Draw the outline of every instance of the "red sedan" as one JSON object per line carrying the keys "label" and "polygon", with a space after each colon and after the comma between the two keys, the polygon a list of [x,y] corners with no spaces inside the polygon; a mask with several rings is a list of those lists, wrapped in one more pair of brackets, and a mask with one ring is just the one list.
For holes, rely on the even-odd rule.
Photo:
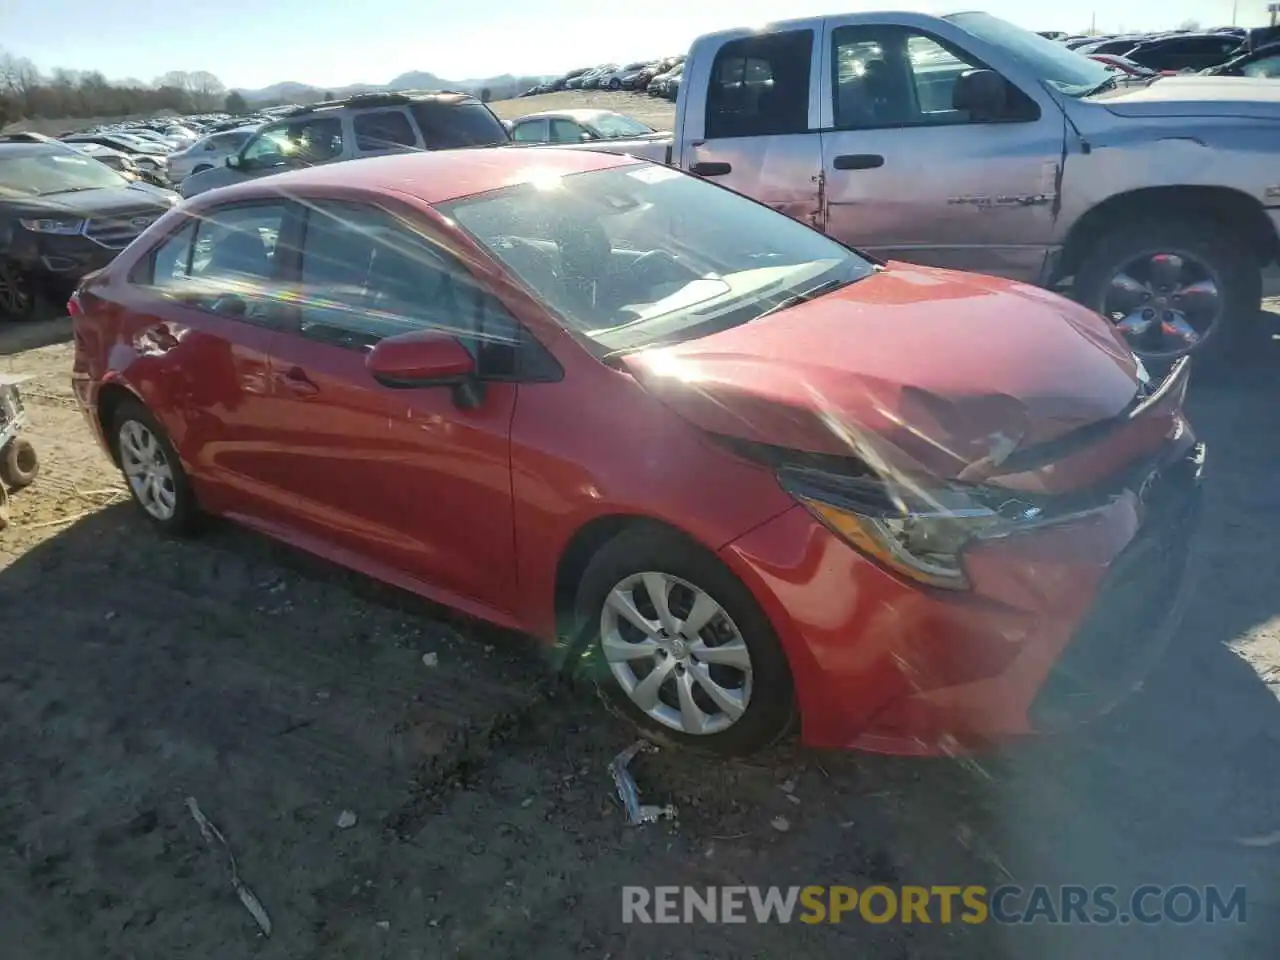
{"label": "red sedan", "polygon": [[798,712],[805,743],[914,753],[943,752],[1069,723],[1108,707],[1137,681],[1175,622],[1197,505],[1202,451],[1182,413],[1186,361],[1156,384],[1103,319],[1050,293],[1001,280],[871,260],[741,195],[663,166],[587,151],[496,149],[390,157],[311,168],[208,193],[167,214],[74,296],[76,395],[144,515],[165,531],[190,532],[202,514],[220,515],[465,612],[567,646],[573,660],[650,735],[731,753],[755,750],[780,737]]}

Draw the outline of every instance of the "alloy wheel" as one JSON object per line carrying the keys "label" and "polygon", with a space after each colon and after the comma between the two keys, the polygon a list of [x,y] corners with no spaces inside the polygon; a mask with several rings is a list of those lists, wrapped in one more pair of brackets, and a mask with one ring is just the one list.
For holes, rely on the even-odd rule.
{"label": "alloy wheel", "polygon": [[634,705],[659,724],[688,735],[703,736],[724,732],[744,715],[751,698],[753,677],[752,656],[741,632],[722,605],[703,589],[670,574],[650,571],[630,575],[616,584],[606,597],[600,620],[600,647],[613,676]]}
{"label": "alloy wheel", "polygon": [[5,266],[0,266],[0,315],[22,316],[30,311],[33,295],[27,280],[20,270]]}
{"label": "alloy wheel", "polygon": [[1101,311],[1125,337],[1132,350],[1147,360],[1173,360],[1193,351],[1215,332],[1223,316],[1225,300],[1220,279],[1212,268],[1187,253],[1157,252],[1135,257],[1121,266],[1103,289]]}
{"label": "alloy wheel", "polygon": [[119,452],[122,469],[138,502],[149,515],[160,521],[170,521],[176,514],[178,497],[173,470],[163,447],[150,428],[135,420],[127,420],[121,427],[119,433]]}

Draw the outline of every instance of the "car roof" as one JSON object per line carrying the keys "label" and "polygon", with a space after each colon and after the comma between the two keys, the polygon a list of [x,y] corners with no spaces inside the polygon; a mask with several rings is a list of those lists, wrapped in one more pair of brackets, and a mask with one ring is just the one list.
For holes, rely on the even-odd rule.
{"label": "car roof", "polygon": [[513,122],[519,123],[526,120],[537,119],[565,118],[578,122],[590,122],[604,116],[616,114],[613,110],[580,108],[578,109],[552,110],[523,115]]}
{"label": "car roof", "polygon": [[296,189],[302,192],[341,191],[352,188],[377,192],[396,191],[434,205],[531,181],[641,163],[633,157],[589,150],[531,147],[489,147],[402,154],[319,165],[238,184],[215,193],[220,198],[274,195]]}

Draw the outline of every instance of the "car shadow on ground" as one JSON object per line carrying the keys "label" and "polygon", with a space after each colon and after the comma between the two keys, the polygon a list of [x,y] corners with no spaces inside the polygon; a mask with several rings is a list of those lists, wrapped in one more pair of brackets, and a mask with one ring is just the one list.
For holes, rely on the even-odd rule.
{"label": "car shadow on ground", "polygon": [[[1279,939],[1280,705],[1270,684],[1280,684],[1280,574],[1273,547],[1280,539],[1280,379],[1273,364],[1195,388],[1191,415],[1209,450],[1209,487],[1200,545],[1204,560],[1184,629],[1145,689],[1105,719],[1081,731],[970,759],[921,761],[784,748],[746,763],[724,763],[667,751],[634,764],[645,802],[675,804],[680,820],[631,829],[622,824],[605,765],[632,737],[588,698],[530,695],[541,665],[519,638],[444,615],[436,608],[222,524],[194,544],[160,539],[124,504],[93,513],[17,557],[0,576],[0,903],[0,934],[24,956],[143,955],[223,956],[229,940],[261,957],[406,955],[691,956],[1037,957],[1270,958]],[[634,927],[620,923],[623,884],[730,884],[1115,885],[1122,897],[1139,884],[1247,887],[1247,922],[997,926],[869,924],[855,917],[837,926]],[[191,794],[232,842],[242,874],[264,901],[278,928],[262,942],[182,805]],[[360,812],[359,826],[338,832],[334,818],[347,806]]]}

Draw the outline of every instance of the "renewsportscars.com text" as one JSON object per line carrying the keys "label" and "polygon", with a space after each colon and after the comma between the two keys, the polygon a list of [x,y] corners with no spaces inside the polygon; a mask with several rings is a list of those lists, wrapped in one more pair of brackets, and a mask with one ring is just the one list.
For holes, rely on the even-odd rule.
{"label": "renewsportscars.com text", "polygon": [[800,923],[813,924],[849,922],[923,924],[1082,924],[1086,925],[1135,924],[1245,923],[1248,915],[1245,887],[1223,888],[1206,886],[1145,884],[1123,893],[1116,886],[1001,886],[992,888],[976,885],[890,886],[726,886],[722,887],[628,886],[622,888],[622,919],[624,923]]}

